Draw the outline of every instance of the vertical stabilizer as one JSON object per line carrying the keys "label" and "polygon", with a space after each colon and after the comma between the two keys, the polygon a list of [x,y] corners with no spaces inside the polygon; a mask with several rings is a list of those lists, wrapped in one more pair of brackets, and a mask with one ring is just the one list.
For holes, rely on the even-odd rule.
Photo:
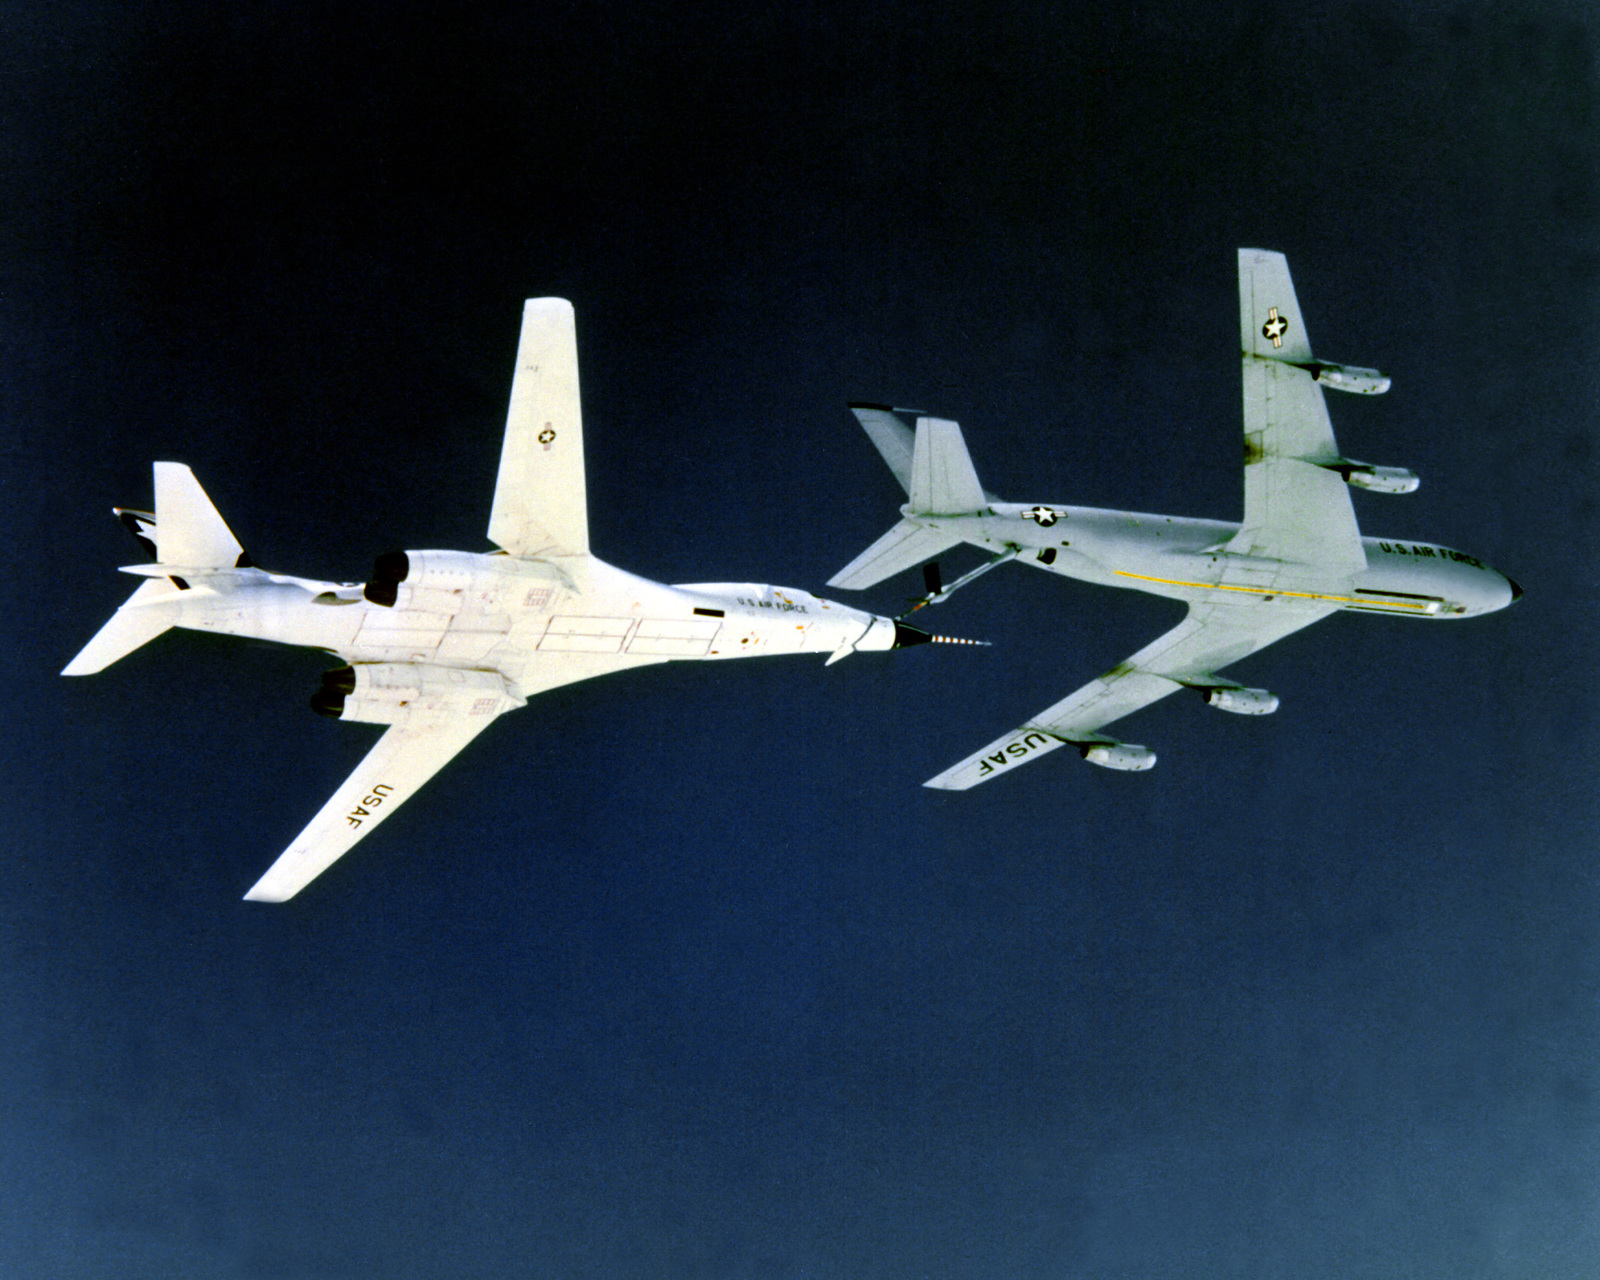
{"label": "vertical stabilizer", "polygon": [[957,422],[922,416],[917,421],[909,490],[911,512],[916,515],[956,515],[982,512],[988,508],[988,501],[980,484]]}
{"label": "vertical stabilizer", "polygon": [[248,557],[188,467],[180,463],[158,462],[154,464],[155,510],[159,562],[166,564],[214,568],[242,567],[250,563]]}

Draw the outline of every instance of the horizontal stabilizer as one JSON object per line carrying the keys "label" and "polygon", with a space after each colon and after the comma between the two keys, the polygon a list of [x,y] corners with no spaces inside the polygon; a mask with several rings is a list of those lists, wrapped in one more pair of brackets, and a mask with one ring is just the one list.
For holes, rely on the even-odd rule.
{"label": "horizontal stabilizer", "polygon": [[178,588],[166,579],[143,582],[130,598],[61,672],[62,676],[83,676],[97,673],[171,628],[176,618],[175,611],[159,607],[169,596],[176,600],[180,593]]}
{"label": "horizontal stabilizer", "polygon": [[169,564],[229,568],[249,564],[248,557],[188,467],[180,463],[156,462],[154,466],[156,536],[160,560]]}
{"label": "horizontal stabilizer", "polygon": [[148,578],[177,579],[186,581],[197,580],[222,574],[237,577],[231,571],[223,568],[200,565],[162,563],[119,566],[117,571]]}
{"label": "horizontal stabilizer", "polygon": [[828,586],[856,590],[865,589],[895,574],[941,554],[962,541],[959,535],[925,527],[916,521],[906,519],[901,521],[829,580]]}
{"label": "horizontal stabilizer", "polygon": [[912,513],[920,515],[954,515],[981,512],[987,509],[988,503],[967,450],[958,424],[953,421],[923,417],[917,420],[909,496]]}

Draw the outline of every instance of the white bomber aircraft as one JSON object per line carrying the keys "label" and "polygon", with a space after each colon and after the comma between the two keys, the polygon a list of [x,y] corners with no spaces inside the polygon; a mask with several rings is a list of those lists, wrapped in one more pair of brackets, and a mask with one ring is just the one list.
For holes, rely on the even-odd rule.
{"label": "white bomber aircraft", "polygon": [[829,664],[859,650],[886,650],[944,638],[795,589],[741,583],[657,584],[607,565],[589,552],[574,311],[567,300],[546,297],[525,303],[508,418],[488,532],[498,552],[422,551],[385,553],[366,584],[331,583],[268,573],[256,569],[186,465],[154,463],[155,512],[114,510],[157,561],[124,569],[147,579],[61,674],[94,674],[174,626],[328,650],[346,664],[323,675],[311,707],[329,717],[390,726],[350,777],[245,897],[284,902],[381,823],[497,717],[541,692],[618,670],[677,660],[719,660],[794,653],[825,653]]}
{"label": "white bomber aircraft", "polygon": [[961,791],[1068,744],[1093,764],[1124,770],[1149,770],[1157,757],[1148,747],[1117,741],[1099,732],[1113,722],[1185,686],[1219,709],[1244,714],[1270,714],[1279,702],[1269,691],[1242,687],[1217,672],[1262,648],[1341,609],[1408,618],[1453,619],[1501,610],[1523,594],[1516,584],[1470,555],[1411,539],[1362,537],[1346,485],[1387,493],[1411,493],[1420,483],[1410,471],[1346,459],[1337,449],[1324,401],[1324,387],[1366,395],[1386,392],[1390,381],[1375,370],[1341,366],[1314,358],[1283,254],[1242,248],[1238,255],[1244,396],[1245,496],[1243,524],[1046,504],[1008,504],[982,489],[956,423],[922,415],[913,430],[898,411],[875,405],[850,406],[910,498],[897,525],[831,579],[830,586],[861,590],[964,542],[989,549],[993,559],[942,589],[936,563],[924,567],[927,594],[915,607],[938,602],[986,570],[1011,560],[1098,584],[1139,590],[1187,602],[1189,610],[1181,624],[1077,691],[924,784]]}

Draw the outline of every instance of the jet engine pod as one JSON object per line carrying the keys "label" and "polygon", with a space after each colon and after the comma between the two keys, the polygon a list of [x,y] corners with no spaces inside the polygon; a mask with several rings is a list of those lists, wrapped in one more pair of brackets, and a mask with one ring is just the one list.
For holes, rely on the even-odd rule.
{"label": "jet engine pod", "polygon": [[369,602],[392,608],[397,602],[399,584],[406,579],[410,571],[410,562],[407,553],[402,550],[382,554],[376,558],[372,579],[364,586],[363,595]]}
{"label": "jet engine pod", "polygon": [[453,716],[496,715],[525,703],[526,699],[511,689],[497,672],[435,668],[413,663],[364,663],[324,672],[319,690],[311,697],[311,708],[321,715],[352,722],[393,725],[414,720],[435,721]]}
{"label": "jet engine pod", "polygon": [[1352,393],[1372,395],[1385,393],[1390,389],[1391,380],[1376,369],[1343,366],[1332,363],[1319,361],[1305,366],[1315,380],[1325,387]]}
{"label": "jet engine pod", "polygon": [[1262,715],[1274,713],[1280,705],[1280,698],[1266,690],[1237,687],[1212,687],[1204,690],[1207,703],[1219,710],[1248,715]]}
{"label": "jet engine pod", "polygon": [[1381,493],[1401,494],[1413,492],[1420,486],[1420,478],[1413,472],[1406,468],[1373,466],[1369,464],[1347,462],[1334,467],[1350,485]]}
{"label": "jet engine pod", "polygon": [[310,699],[311,709],[318,714],[332,718],[340,718],[343,714],[346,698],[356,690],[356,673],[352,667],[345,666],[323,673],[320,686]]}
{"label": "jet engine pod", "polygon": [[455,612],[461,609],[506,612],[508,599],[524,599],[529,588],[554,583],[560,573],[552,574],[549,567],[503,555],[439,550],[414,550],[388,552],[376,558],[371,580],[364,585],[363,594],[367,600],[381,606]]}
{"label": "jet engine pod", "polygon": [[1124,771],[1144,771],[1153,767],[1157,758],[1154,752],[1143,745],[1106,742],[1090,742],[1077,744],[1084,759],[1090,763],[1103,767]]}

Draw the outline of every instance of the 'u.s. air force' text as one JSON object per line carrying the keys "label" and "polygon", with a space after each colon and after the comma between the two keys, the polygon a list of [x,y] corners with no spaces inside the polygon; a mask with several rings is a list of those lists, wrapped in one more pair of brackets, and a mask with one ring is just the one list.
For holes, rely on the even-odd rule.
{"label": "'u.s. air force' text", "polygon": [[372,816],[371,810],[378,808],[384,803],[384,799],[392,792],[393,787],[387,784],[379,784],[374,787],[371,793],[365,796],[351,813],[347,814],[345,819],[352,828],[359,828],[365,819]]}
{"label": "'u.s. air force' text", "polygon": [[1005,766],[1034,752],[1060,746],[1063,741],[1040,731],[1031,731],[1019,739],[1007,744],[1000,750],[984,757],[978,762],[980,779],[996,771],[996,766]]}

